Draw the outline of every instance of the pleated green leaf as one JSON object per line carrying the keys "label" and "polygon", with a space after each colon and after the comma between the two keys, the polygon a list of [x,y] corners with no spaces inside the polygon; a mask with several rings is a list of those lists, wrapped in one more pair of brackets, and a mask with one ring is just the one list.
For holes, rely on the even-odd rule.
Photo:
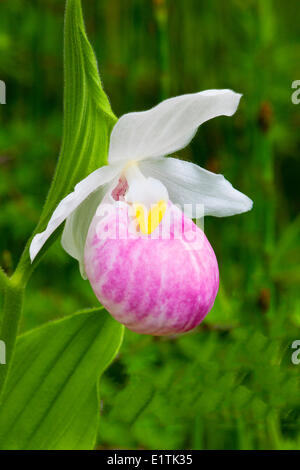
{"label": "pleated green leaf", "polygon": [[64,129],[61,153],[53,182],[41,218],[41,225],[44,226],[60,200],[73,189],[75,184],[97,168],[107,163],[107,157],[109,141],[109,136],[116,119],[112,111],[107,97],[102,88],[95,56],[85,32],[80,0],[67,0],[66,6],[64,42],[64,78],[65,82],[64,99]]}
{"label": "pleated green leaf", "polygon": [[81,312],[61,320],[53,322],[20,336],[17,342],[14,359],[1,406],[0,421],[0,449],[92,449],[95,445],[100,413],[100,408],[98,388],[99,378],[118,352],[123,336],[123,326],[116,322],[103,308]]}
{"label": "pleated green leaf", "polygon": [[[95,55],[86,35],[81,6],[81,0],[67,0],[65,16],[64,51],[64,118],[62,146],[55,174],[38,224],[32,235],[43,231],[47,225],[51,215],[61,199],[73,190],[75,185],[94,170],[106,164],[107,160],[110,133],[117,119],[112,111],[109,101],[102,87]],[[18,271],[27,278],[32,270],[28,250],[31,238],[25,249]],[[60,232],[60,227],[49,239],[33,263],[33,268],[43,254],[55,240]]]}

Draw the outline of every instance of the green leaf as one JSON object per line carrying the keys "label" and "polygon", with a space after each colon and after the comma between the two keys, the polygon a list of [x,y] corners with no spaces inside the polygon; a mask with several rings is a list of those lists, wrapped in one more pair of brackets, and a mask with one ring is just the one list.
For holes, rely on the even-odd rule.
{"label": "green leaf", "polygon": [[0,449],[91,449],[95,446],[100,410],[98,388],[99,378],[118,352],[122,340],[124,327],[118,323],[102,308],[81,312],[61,320],[53,322],[20,336],[17,342],[14,359],[2,403],[0,421]]}
{"label": "green leaf", "polygon": [[109,420],[125,423],[131,426],[151,401],[154,395],[155,389],[152,381],[145,375],[132,376],[128,385],[115,397],[114,406],[109,415]]}
{"label": "green leaf", "polygon": [[41,218],[41,226],[45,224],[60,200],[73,189],[75,184],[97,168],[107,163],[107,158],[110,132],[116,121],[107,97],[103,90],[98,71],[96,59],[85,32],[80,0],[67,0],[65,22],[64,65],[65,84],[64,97],[64,132],[60,158],[54,178]]}
{"label": "green leaf", "polygon": [[[66,5],[64,41],[64,120],[62,146],[56,171],[38,225],[31,236],[44,230],[52,213],[62,198],[72,191],[77,183],[93,171],[107,163],[108,150],[110,133],[117,119],[111,109],[109,101],[103,89],[99,75],[96,58],[86,35],[84,25],[80,0],[67,0]],[[28,253],[31,237],[26,246],[15,275],[16,280],[22,279],[26,282],[38,261],[58,236],[59,228],[50,238],[31,267]]]}

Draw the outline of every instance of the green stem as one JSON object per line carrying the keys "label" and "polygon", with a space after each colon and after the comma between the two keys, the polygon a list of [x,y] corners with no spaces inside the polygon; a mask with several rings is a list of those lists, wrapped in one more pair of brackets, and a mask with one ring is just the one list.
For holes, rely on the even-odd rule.
{"label": "green stem", "polygon": [[39,224],[29,239],[18,262],[18,263],[12,278],[16,284],[26,287],[27,284],[33,272],[49,248],[60,235],[61,235],[63,227],[59,227],[51,237],[47,241],[33,262],[31,263],[29,255],[29,248],[34,234],[38,233],[39,229]]}
{"label": "green stem", "polygon": [[6,364],[0,364],[0,400],[6,381],[7,375],[11,365],[20,321],[23,304],[24,294],[24,288],[19,286],[12,278],[7,280],[7,285],[4,292],[4,301],[0,334],[0,339],[5,342],[6,352]]}

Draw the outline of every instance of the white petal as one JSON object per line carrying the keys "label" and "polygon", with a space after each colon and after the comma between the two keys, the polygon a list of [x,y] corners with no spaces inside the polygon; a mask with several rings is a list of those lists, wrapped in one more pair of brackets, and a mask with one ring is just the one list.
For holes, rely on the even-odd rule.
{"label": "white petal", "polygon": [[32,262],[47,240],[58,227],[91,193],[101,186],[107,183],[117,176],[123,168],[118,165],[107,165],[96,170],[76,185],[74,191],[65,197],[58,205],[52,215],[45,230],[34,237],[29,248],[31,261]]}
{"label": "white petal", "polygon": [[154,177],[160,180],[166,187],[169,193],[170,200],[174,203],[182,206],[185,204],[192,204],[192,216],[197,217],[196,204],[204,204],[204,215],[211,215],[219,217],[228,216],[245,212],[250,210],[253,204],[251,200],[245,195],[233,187],[230,182],[225,179],[223,175],[213,173],[202,168],[190,162],[183,161],[173,158],[162,158],[154,160],[151,159],[141,162],[139,166],[145,175]]}
{"label": "white petal", "polygon": [[141,160],[151,157],[156,157],[168,155],[186,146],[191,140],[202,123],[212,118],[222,115],[230,116],[234,114],[240,101],[241,95],[229,90],[209,90],[198,93],[188,94],[168,99],[148,111],[131,113],[124,115],[118,120],[111,133],[109,153],[109,163]]}
{"label": "white petal", "polygon": [[61,239],[62,246],[69,255],[78,260],[82,277],[86,279],[84,264],[84,250],[86,238],[92,219],[95,214],[97,209],[107,190],[107,185],[103,186],[91,194],[72,213],[67,219]]}

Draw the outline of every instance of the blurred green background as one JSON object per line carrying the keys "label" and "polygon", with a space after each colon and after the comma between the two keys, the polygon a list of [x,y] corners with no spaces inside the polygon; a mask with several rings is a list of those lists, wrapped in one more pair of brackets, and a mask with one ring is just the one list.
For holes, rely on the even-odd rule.
{"label": "blurred green background", "polygon": [[[291,103],[292,82],[300,78],[299,62],[300,52],[298,14],[299,4],[296,0],[172,0],[83,0],[87,31],[97,56],[102,79],[114,111],[119,116],[126,112],[147,109],[166,97],[213,88],[230,88],[244,95],[237,113],[232,119],[222,117],[204,124],[189,147],[178,156],[193,161],[212,171],[223,173],[235,186],[254,200],[253,212],[225,219],[205,218],[205,230],[219,261],[221,284],[215,306],[203,323],[191,333],[175,338],[155,338],[126,331],[124,344],[118,357],[102,379],[102,416],[99,434],[99,448],[162,449],[300,449],[300,367],[291,363],[292,341],[300,339],[299,270],[299,238],[298,195],[300,106]],[[37,222],[54,170],[59,151],[62,131],[63,46],[63,24],[64,4],[63,0],[2,0],[0,4],[0,77],[7,85],[7,105],[0,105],[0,263],[8,273],[12,273],[26,241]],[[57,241],[34,273],[27,292],[22,330],[27,330],[50,320],[68,315],[82,308],[98,305],[89,284],[81,279],[75,260],[66,255]]]}

